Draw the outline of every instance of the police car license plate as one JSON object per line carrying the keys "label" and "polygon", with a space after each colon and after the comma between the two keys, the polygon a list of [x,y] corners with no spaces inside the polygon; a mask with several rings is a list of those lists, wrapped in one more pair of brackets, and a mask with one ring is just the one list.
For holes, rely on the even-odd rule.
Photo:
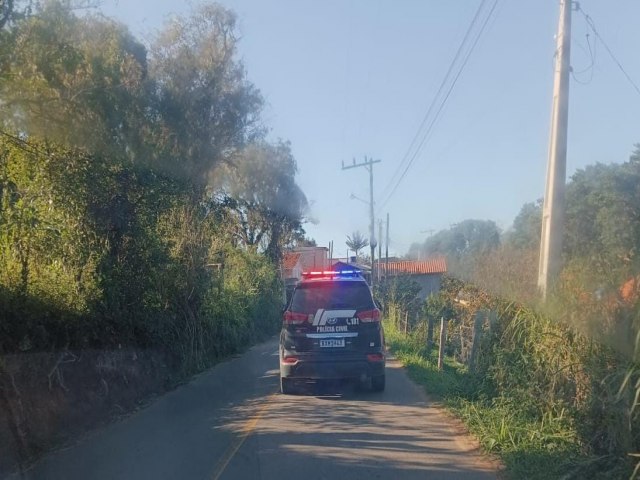
{"label": "police car license plate", "polygon": [[345,347],[345,339],[343,338],[333,338],[329,339],[320,339],[320,347]]}

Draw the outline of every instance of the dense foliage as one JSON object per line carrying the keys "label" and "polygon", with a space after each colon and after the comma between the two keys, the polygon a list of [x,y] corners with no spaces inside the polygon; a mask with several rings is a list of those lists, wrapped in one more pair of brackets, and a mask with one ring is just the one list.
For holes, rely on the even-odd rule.
{"label": "dense foliage", "polygon": [[[204,4],[194,9],[190,17],[173,17],[146,46],[118,22],[86,11],[74,12],[69,2],[47,1],[27,9],[22,1],[0,33],[0,343],[0,418],[0,442],[10,441],[4,429],[8,425],[21,462],[48,442],[46,423],[92,424],[96,418],[75,418],[100,405],[104,414],[124,397],[147,394],[157,386],[167,385],[275,331],[283,298],[278,266],[284,246],[304,238],[303,223],[307,200],[295,181],[297,167],[288,142],[269,143],[260,117],[263,99],[237,58],[236,15],[216,4]],[[139,392],[131,382],[132,374],[149,388]],[[123,353],[134,351],[126,357],[132,369],[122,367]],[[73,412],[64,406],[71,402],[83,402]]]}
{"label": "dense foliage", "polygon": [[479,220],[469,219],[453,225],[448,229],[442,230],[427,238],[423,244],[412,244],[409,254],[413,256],[447,256],[449,260],[458,260],[489,251],[497,247],[500,243],[500,231],[495,222],[488,220]]}
{"label": "dense foliage", "polygon": [[307,199],[295,183],[296,163],[286,142],[272,145],[264,140],[260,114],[262,99],[257,89],[246,79],[244,68],[236,58],[235,15],[218,5],[202,5],[188,18],[172,18],[147,48],[115,21],[96,15],[78,16],[64,3],[46,1],[40,10],[15,21],[1,33],[2,73],[0,80],[2,135],[0,142],[0,298],[3,313],[0,352],[120,345],[161,345],[181,352],[183,342],[193,346],[185,360],[202,367],[201,357],[234,349],[274,326],[279,299],[276,267],[284,245],[300,234]]}
{"label": "dense foliage", "polygon": [[[472,237],[456,226],[432,236],[424,245],[413,247],[414,253],[446,254],[454,276],[445,280],[441,294],[427,300],[421,320],[410,326],[408,335],[402,335],[403,304],[391,304],[387,310],[389,340],[415,377],[431,391],[442,396],[488,450],[498,453],[507,466],[507,475],[513,478],[629,478],[640,448],[640,424],[637,407],[640,394],[638,338],[640,334],[640,281],[638,253],[640,245],[640,146],[624,164],[597,164],[577,171],[568,182],[562,273],[546,305],[540,303],[536,285],[542,209],[541,202],[525,204],[510,229],[497,239],[495,234]],[[426,340],[434,320],[442,318],[449,322],[446,351],[450,356],[443,372],[437,370],[437,353]],[[478,315],[483,316],[483,334],[473,372],[466,368],[473,343],[474,322]]]}

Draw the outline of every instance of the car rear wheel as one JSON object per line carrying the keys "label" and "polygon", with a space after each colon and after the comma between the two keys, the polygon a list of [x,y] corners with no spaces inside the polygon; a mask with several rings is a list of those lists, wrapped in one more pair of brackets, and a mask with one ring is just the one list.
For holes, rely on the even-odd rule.
{"label": "car rear wheel", "polygon": [[287,378],[280,377],[280,389],[281,393],[286,395],[294,393],[293,392],[293,383],[291,379]]}
{"label": "car rear wheel", "polygon": [[385,390],[385,386],[386,380],[385,381],[385,376],[384,374],[379,376],[375,376],[371,378],[371,390],[375,392],[381,392]]}

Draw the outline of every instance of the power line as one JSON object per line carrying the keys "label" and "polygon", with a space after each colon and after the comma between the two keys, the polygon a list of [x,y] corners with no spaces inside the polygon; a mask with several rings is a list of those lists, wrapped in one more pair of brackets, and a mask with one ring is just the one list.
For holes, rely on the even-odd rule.
{"label": "power line", "polygon": [[[420,142],[409,159],[392,189],[381,204],[381,209],[391,199],[413,163],[420,153],[442,112],[452,92],[481,36],[485,29],[488,22],[499,0],[495,0],[491,9],[475,38],[471,47],[467,52],[459,69],[441,102],[439,107],[428,126],[426,131],[422,133],[422,138]],[[484,0],[479,7],[468,29],[468,34],[472,31],[478,17],[486,3]],[[465,35],[460,50],[464,48],[467,39],[470,35]],[[460,57],[457,54],[448,72],[452,70],[456,60]],[[438,98],[438,95],[435,96],[433,106]],[[402,169],[403,165],[401,162],[398,172]],[[448,81],[448,74],[444,79]],[[420,128],[416,136],[421,133]],[[428,113],[433,110],[431,107]]]}
{"label": "power line", "polygon": [[592,18],[585,12],[581,8],[579,4],[577,4],[577,9],[583,16],[596,37],[602,44],[607,52],[631,85],[640,96],[640,87],[634,81],[630,76],[612,51],[608,45],[601,36],[596,28],[595,24]]}
{"label": "power line", "polygon": [[[589,55],[589,65],[583,69],[576,72],[572,68],[570,72],[573,79],[578,83],[582,85],[587,85],[591,83],[593,79],[596,59],[596,42],[592,49],[589,32],[585,34],[588,50],[588,51],[579,43],[576,44],[582,49],[582,51]],[[589,76],[587,80],[582,80],[578,78],[578,75],[582,75],[588,72]]]}
{"label": "power line", "polygon": [[[420,143],[414,152],[401,175],[388,195],[380,205],[380,209],[384,207],[392,197],[409,170],[413,163],[420,154],[423,148],[442,112],[461,75],[487,26],[488,22],[492,17],[499,0],[494,0],[493,4],[474,39],[473,43],[467,52],[460,67],[439,107],[423,135]],[[480,5],[479,10],[482,8],[485,2]]]}
{"label": "power line", "polygon": [[451,62],[447,71],[440,84],[438,89],[429,106],[406,152],[393,175],[381,193],[381,199],[385,196],[390,188],[396,180],[404,165],[408,160],[413,149],[438,100],[450,78],[454,68],[460,57],[477,22],[481,12],[486,4],[488,0],[482,0],[458,48],[454,57]]}

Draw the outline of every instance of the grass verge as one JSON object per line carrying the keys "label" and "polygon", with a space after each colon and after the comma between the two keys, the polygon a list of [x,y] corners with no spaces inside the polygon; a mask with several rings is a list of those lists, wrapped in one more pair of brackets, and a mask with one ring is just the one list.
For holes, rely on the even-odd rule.
{"label": "grass verge", "polygon": [[497,455],[505,466],[505,477],[511,479],[596,479],[629,478],[628,465],[620,463],[619,459],[606,456],[600,457],[589,455],[579,439],[577,426],[571,412],[563,408],[542,412],[537,409],[535,399],[528,402],[515,392],[487,393],[488,389],[481,378],[477,378],[468,372],[467,367],[446,356],[442,372],[437,369],[437,348],[427,350],[422,337],[415,334],[404,335],[390,322],[385,322],[385,331],[388,347],[406,368],[410,377],[425,388],[428,393],[442,402],[444,406],[464,423],[469,432],[476,437],[485,451]]}

